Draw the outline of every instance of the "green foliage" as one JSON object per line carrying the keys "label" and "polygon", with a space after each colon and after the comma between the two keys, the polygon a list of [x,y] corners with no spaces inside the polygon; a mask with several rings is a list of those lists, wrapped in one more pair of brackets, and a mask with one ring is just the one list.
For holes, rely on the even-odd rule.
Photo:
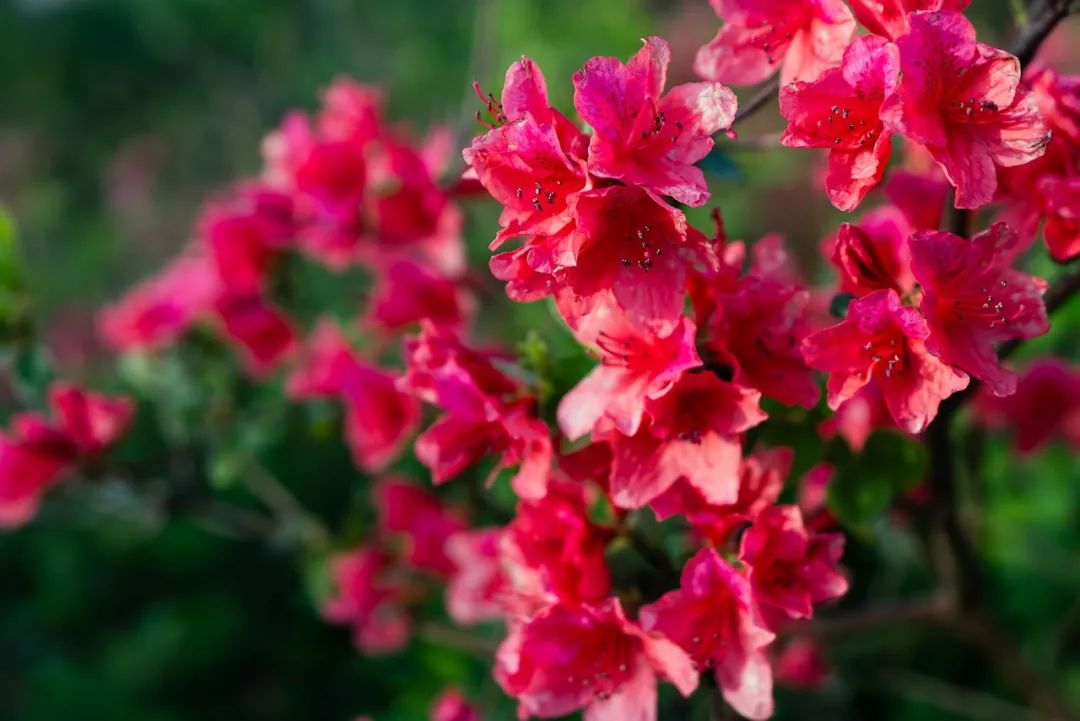
{"label": "green foliage", "polygon": [[868,533],[873,524],[896,499],[924,479],[928,466],[928,459],[925,447],[917,441],[892,431],[876,431],[869,439],[860,453],[854,454],[843,441],[837,440],[830,445],[826,457],[836,470],[828,492],[829,507],[850,530],[860,533]]}

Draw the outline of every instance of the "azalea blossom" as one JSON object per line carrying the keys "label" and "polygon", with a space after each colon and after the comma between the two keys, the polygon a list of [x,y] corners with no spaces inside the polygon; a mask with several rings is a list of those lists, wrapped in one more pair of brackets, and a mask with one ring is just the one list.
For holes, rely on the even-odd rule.
{"label": "azalea blossom", "polygon": [[470,704],[460,691],[454,688],[450,688],[445,691],[436,699],[431,708],[430,721],[481,721],[481,717],[478,711]]}
{"label": "azalea blossom", "polygon": [[698,669],[711,668],[726,701],[742,716],[749,719],[767,719],[773,714],[772,671],[764,650],[775,638],[759,614],[749,580],[719,556],[715,549],[707,548],[698,552],[682,569],[680,589],[665,594],[655,603],[643,608],[640,614],[643,628],[663,633],[690,655]]}
{"label": "azalea blossom", "polygon": [[731,541],[737,530],[751,521],[759,514],[776,503],[781,494],[793,460],[793,451],[789,448],[756,450],[752,455],[744,457],[739,465],[738,494],[735,502],[727,504],[712,504],[700,492],[683,478],[651,502],[651,507],[659,519],[663,520],[680,514],[684,515],[697,536],[721,549]]}
{"label": "azalea blossom", "polygon": [[793,83],[782,88],[780,94],[780,111],[789,123],[781,139],[786,147],[829,148],[829,171],[825,181],[829,197],[834,206],[843,211],[852,211],[882,179],[891,154],[891,133],[884,126],[880,117],[882,102],[895,91],[899,81],[900,59],[895,45],[881,38],[865,35],[855,39],[844,53],[840,67],[826,70],[814,81]]}
{"label": "azalea blossom", "polygon": [[846,320],[814,334],[803,340],[802,351],[810,366],[830,373],[827,385],[829,408],[836,410],[872,380],[878,384],[890,413],[899,427],[911,433],[921,432],[935,416],[940,402],[950,395],[967,387],[969,379],[966,374],[948,365],[926,349],[930,331],[927,322],[916,309],[903,306],[894,290],[878,290],[850,303]]}
{"label": "azalea blossom", "polygon": [[694,343],[695,325],[685,316],[668,336],[660,337],[641,331],[631,323],[613,302],[607,302],[589,318],[590,329],[580,332],[584,339],[590,336],[602,353],[600,364],[561,400],[558,409],[559,427],[569,439],[575,440],[586,435],[599,425],[601,429],[614,428],[625,435],[635,435],[641,425],[647,399],[655,399],[664,396],[686,371],[701,364]]}
{"label": "azalea blossom", "polygon": [[431,470],[435,484],[448,481],[485,456],[498,455],[500,460],[488,481],[502,468],[518,467],[510,483],[522,498],[540,498],[545,494],[553,455],[550,433],[546,424],[535,415],[535,400],[522,394],[519,384],[494,367],[490,357],[467,348],[451,335],[438,331],[432,324],[424,323],[420,336],[406,341],[407,372],[398,382],[399,389],[442,408],[446,413],[419,436],[414,447],[417,458]]}
{"label": "azalea blossom", "polygon": [[1058,436],[1074,449],[1080,448],[1080,368],[1057,359],[1048,358],[1035,361],[1021,373],[1014,395],[1003,398],[989,392],[980,392],[975,401],[977,412],[973,415],[977,421],[993,427],[1008,427],[1013,433],[1017,449],[1023,453],[1033,453]]}
{"label": "azalea blossom", "polygon": [[877,290],[890,289],[905,296],[914,290],[915,280],[912,274],[908,238],[913,230],[904,215],[893,206],[886,206],[869,212],[856,223],[845,223],[840,226],[829,258],[839,272],[841,291],[857,296],[862,296]]}
{"label": "azalea blossom", "polygon": [[496,654],[495,676],[501,687],[519,702],[519,718],[560,716],[583,709],[586,721],[657,721],[657,679],[662,678],[672,682],[685,697],[697,688],[698,677],[690,657],[674,643],[659,633],[645,630],[627,618],[618,599],[611,599],[597,606],[555,605],[514,626]]}
{"label": "azalea blossom", "polygon": [[503,529],[488,528],[460,531],[447,539],[445,550],[453,565],[453,569],[447,585],[445,603],[448,614],[457,623],[467,625],[503,618],[505,609],[504,602],[511,589],[509,580],[504,572],[501,547],[504,536]]}
{"label": "azalea blossom", "polygon": [[1045,333],[1049,327],[1042,296],[1047,286],[1046,281],[1011,268],[1024,245],[1020,237],[1003,223],[999,223],[968,241],[945,231],[921,231],[910,239],[913,271],[923,290],[921,306],[931,332],[926,347],[945,361],[982,380],[992,392],[1001,396],[1010,395],[1016,389],[1016,374],[1003,369],[993,343],[1003,340],[1034,337]]}
{"label": "azalea blossom", "polygon": [[25,524],[36,514],[43,494],[66,472],[74,468],[79,461],[98,455],[119,438],[130,423],[134,410],[132,401],[124,397],[109,397],[89,392],[65,383],[56,383],[49,390],[50,418],[34,412],[19,413],[12,418],[8,430],[0,433],[0,528],[13,528]]}
{"label": "azalea blossom", "polygon": [[641,187],[660,195],[668,195],[689,206],[701,206],[709,196],[703,173],[694,164],[707,155],[713,146],[712,135],[731,126],[736,112],[737,100],[731,90],[716,82],[687,83],[663,93],[671,54],[668,43],[660,37],[650,37],[643,40],[643,47],[626,65],[612,57],[593,57],[574,76],[574,106],[593,130],[588,155],[589,172]]}
{"label": "azalea blossom", "polygon": [[801,619],[812,617],[814,605],[839,598],[847,592],[848,581],[838,567],[845,541],[843,534],[807,532],[801,512],[797,506],[775,506],[761,513],[744,535],[741,542],[739,559],[747,565],[751,585],[756,599],[773,616]]}
{"label": "azalea blossom", "polygon": [[895,41],[909,32],[911,28],[909,17],[911,13],[948,10],[964,11],[972,0],[849,0],[856,19],[870,32]]}
{"label": "azalea blossom", "polygon": [[713,504],[734,504],[739,496],[739,464],[741,457],[741,434],[764,421],[767,416],[759,407],[760,393],[721,380],[709,372],[687,373],[663,396],[646,402],[647,422],[631,437],[615,431],[606,436],[612,447],[614,462],[609,481],[611,500],[621,508],[641,508],[669,489],[678,481],[683,480],[702,494],[706,501]]}
{"label": "azalea blossom", "polygon": [[465,529],[466,525],[460,515],[445,507],[438,497],[412,483],[396,478],[382,480],[375,488],[374,495],[380,530],[385,534],[402,534],[407,541],[406,557],[412,566],[447,576],[455,571],[455,564],[446,551],[449,538]]}
{"label": "azalea blossom", "polygon": [[911,32],[897,40],[903,79],[896,93],[887,98],[880,112],[887,128],[925,146],[956,189],[955,205],[959,208],[976,208],[991,202],[997,188],[996,168],[1021,165],[1042,156],[1051,137],[1030,91],[1020,85],[1020,67],[1018,59],[1002,50],[977,42],[974,26],[962,15],[955,12],[917,13],[910,16]]}
{"label": "azalea blossom", "polygon": [[768,79],[779,67],[781,86],[796,81],[813,81],[827,68],[838,66],[855,28],[855,21],[846,4],[839,0],[710,0],[713,8],[724,22],[715,38],[698,51],[694,67],[698,75],[707,79],[739,85],[752,85]]}
{"label": "azalea blossom", "polygon": [[369,547],[361,548],[335,556],[330,562],[330,574],[334,587],[333,594],[324,601],[321,610],[327,621],[352,626],[354,641],[361,650],[369,654],[389,653],[399,650],[407,643],[411,628],[411,623],[402,604],[402,589],[391,576],[390,558],[382,551]]}
{"label": "azalea blossom", "polygon": [[[762,395],[786,404],[810,408],[817,404],[820,392],[812,371],[806,364],[799,349],[799,343],[817,327],[810,314],[811,297],[801,283],[780,236],[773,235],[763,238],[754,244],[751,266],[742,278],[720,277],[705,281],[704,292],[712,296],[707,304],[698,299],[702,308],[711,307],[703,339],[710,358],[710,367],[731,367],[734,383],[758,390]],[[742,265],[741,251],[733,244],[725,249],[728,261]]]}
{"label": "azalea blossom", "polygon": [[339,328],[331,321],[323,320],[309,339],[304,356],[289,380],[288,391],[292,398],[338,398],[346,408],[345,437],[357,466],[368,471],[382,470],[399,455],[406,441],[419,425],[420,408],[416,400],[398,389],[395,375],[364,361],[351,348]]}

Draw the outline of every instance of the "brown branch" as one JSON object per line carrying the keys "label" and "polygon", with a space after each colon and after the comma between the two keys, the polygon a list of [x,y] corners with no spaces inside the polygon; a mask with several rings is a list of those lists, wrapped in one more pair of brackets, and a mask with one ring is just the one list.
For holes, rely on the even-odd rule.
{"label": "brown branch", "polygon": [[1017,40],[1012,49],[1012,53],[1019,59],[1022,66],[1026,67],[1034,58],[1038,50],[1044,41],[1063,19],[1069,15],[1071,11],[1072,0],[1043,0],[1041,7],[1033,12],[1027,24],[1021,31]]}
{"label": "brown branch", "polygon": [[741,104],[732,123],[732,127],[741,123],[754,114],[768,103],[771,98],[776,97],[780,86],[778,74],[770,80],[756,93],[752,96],[743,104]]}

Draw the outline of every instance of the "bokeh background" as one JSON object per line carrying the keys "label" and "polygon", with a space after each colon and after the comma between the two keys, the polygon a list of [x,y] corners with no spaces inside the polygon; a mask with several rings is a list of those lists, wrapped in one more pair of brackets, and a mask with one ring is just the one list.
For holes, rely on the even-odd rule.
{"label": "bokeh background", "polygon": [[[569,108],[571,73],[593,54],[630,55],[645,34],[663,34],[676,50],[672,79],[687,79],[694,50],[714,33],[718,22],[703,0],[0,0],[0,202],[15,221],[50,353],[66,374],[92,379],[106,361],[94,336],[93,311],[169,258],[188,240],[199,205],[232,180],[257,172],[260,139],[289,107],[313,108],[318,90],[340,73],[386,88],[391,117],[420,131],[446,122],[463,141],[475,133],[472,79],[497,92],[506,66],[524,52],[541,63],[557,103]],[[343,721],[365,711],[380,721],[423,719],[430,699],[447,684],[458,684],[508,719],[512,714],[478,658],[421,640],[389,659],[364,659],[352,649],[347,631],[324,625],[312,608],[302,566],[281,547],[219,538],[188,522],[71,512],[61,508],[21,532],[0,538],[0,718],[15,721],[237,721]],[[1075,455],[1062,445],[1018,459],[1003,436],[978,432],[958,452],[969,455],[981,503],[969,513],[987,562],[995,613],[1014,631],[1034,666],[1065,680],[1072,696],[1080,700],[1080,476]],[[980,718],[1026,719],[1012,688],[972,648],[942,644],[935,634],[903,629],[842,640],[829,648],[836,678],[821,694],[780,690],[780,719],[886,719],[928,721]],[[812,179],[814,153],[728,148],[710,160],[713,191],[734,238],[782,231],[813,274],[820,241],[839,221]],[[895,596],[927,584],[900,519],[891,519],[851,544],[848,564],[857,580],[851,599]],[[278,467],[313,507],[333,510],[355,474],[343,449],[335,455],[319,450],[320,466],[305,466],[302,441],[285,449]],[[1007,0],[979,0],[970,12],[986,42],[1008,46],[1018,4]],[[1028,346],[1027,355],[1049,352],[1080,359],[1080,310],[1075,302],[1058,317],[1058,331]],[[491,207],[467,207],[469,250],[480,268],[494,227]],[[1047,52],[1065,68],[1077,69],[1079,24],[1060,27]],[[779,120],[770,109],[739,130],[750,138],[779,130]],[[535,315],[503,315],[502,322],[526,326]],[[1033,267],[1050,276],[1056,272],[1044,258]]]}

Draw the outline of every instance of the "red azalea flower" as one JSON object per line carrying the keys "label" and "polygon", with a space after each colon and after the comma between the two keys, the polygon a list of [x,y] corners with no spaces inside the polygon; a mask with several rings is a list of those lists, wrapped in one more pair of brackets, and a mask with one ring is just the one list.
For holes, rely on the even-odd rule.
{"label": "red azalea flower", "polygon": [[714,39],[698,51],[694,69],[700,77],[738,85],[752,85],[767,79],[780,67],[782,86],[794,81],[813,81],[825,70],[838,64],[855,28],[855,22],[847,5],[839,0],[711,0],[712,7],[725,22]]}
{"label": "red azalea flower", "polygon": [[[530,59],[524,58],[507,69],[501,104],[491,98],[485,99],[498,124],[486,134],[476,138],[463,154],[466,162],[489,193],[504,206],[500,219],[502,228],[491,245],[492,250],[514,236],[552,236],[572,222],[571,203],[575,194],[590,185],[582,152],[586,139],[562,114],[552,108],[548,100],[545,80],[538,66]],[[566,259],[535,258],[536,269],[551,272],[545,261],[559,262]]]}
{"label": "red azalea flower", "polygon": [[809,690],[819,690],[825,687],[831,677],[831,670],[818,642],[809,638],[796,638],[785,645],[775,659],[775,677],[779,683],[797,688]]}
{"label": "red azalea flower", "polygon": [[856,223],[841,224],[832,248],[830,260],[839,272],[841,291],[860,297],[877,290],[890,289],[904,297],[913,291],[916,282],[912,274],[908,238],[914,230],[905,215],[892,205],[871,210]]}
{"label": "red azalea flower", "polygon": [[827,388],[829,408],[835,410],[873,380],[878,384],[891,414],[899,427],[911,433],[921,432],[935,416],[940,402],[951,394],[968,387],[968,376],[946,364],[927,350],[926,341],[930,333],[927,323],[918,310],[903,306],[898,295],[893,290],[879,290],[851,302],[845,321],[814,334],[803,340],[802,351],[810,366],[829,373]]}
{"label": "red azalea flower", "polygon": [[1056,177],[1047,177],[1038,182],[1038,189],[1043,197],[1043,208],[1046,219],[1044,234],[1045,241],[1051,256],[1059,262],[1066,263],[1080,254],[1080,176],[1065,179]]}
{"label": "red azalea flower", "polygon": [[532,589],[546,599],[566,603],[599,603],[609,596],[611,583],[604,552],[613,534],[610,530],[595,525],[588,519],[585,494],[582,486],[558,484],[553,486],[545,497],[537,501],[526,501],[519,503],[514,520],[507,526],[505,543],[512,544],[515,564],[520,572],[535,575],[539,588]]}
{"label": "red azalea flower", "polygon": [[388,653],[399,650],[407,643],[410,631],[410,621],[401,603],[401,589],[388,577],[390,558],[376,549],[364,547],[337,556],[331,560],[330,570],[335,593],[322,604],[322,613],[329,622],[353,626],[355,644],[365,653],[374,654]]}
{"label": "red azalea flower", "polygon": [[234,293],[227,289],[214,303],[214,311],[230,341],[241,351],[252,372],[259,375],[265,374],[296,348],[296,336],[290,320],[258,294]]}
{"label": "red azalea flower", "polygon": [[614,186],[581,194],[576,203],[577,233],[575,240],[575,267],[568,269],[564,276],[567,285],[586,307],[594,305],[610,293],[634,324],[662,336],[670,334],[682,319],[688,277],[693,266],[714,267],[717,262],[704,236],[688,226],[684,214],[645,190],[624,186]]}
{"label": "red azalea flower", "polygon": [[439,498],[410,482],[397,479],[385,479],[374,488],[374,499],[381,531],[390,534],[402,534],[407,542],[407,559],[415,567],[446,576],[453,574],[455,565],[446,552],[449,539],[466,527],[464,520],[456,513],[446,508]]}
{"label": "red azalea flower", "polygon": [[896,40],[909,32],[911,28],[909,18],[910,13],[947,10],[962,11],[970,4],[972,0],[850,0],[851,7],[857,20],[870,32],[892,40]]}
{"label": "red azalea flower", "polygon": [[775,504],[784,488],[785,480],[789,473],[794,455],[790,448],[778,448],[759,451],[741,461],[739,469],[738,496],[733,504],[713,504],[708,502],[703,494],[684,480],[680,480],[667,491],[653,500],[650,505],[660,520],[681,514],[685,515],[696,535],[704,541],[721,548],[729,542],[740,527],[750,522],[760,513]]}
{"label": "red azalea flower", "polygon": [[209,251],[219,276],[232,293],[257,293],[262,289],[273,262],[294,238],[297,228],[294,217],[293,200],[286,194],[267,187],[253,185],[239,187],[229,196],[206,207],[198,223],[199,236]]}
{"label": "red azalea flower", "polygon": [[366,320],[387,331],[399,331],[427,320],[436,326],[452,329],[459,329],[466,324],[472,312],[472,300],[455,281],[441,276],[410,260],[403,259],[391,263],[386,267],[379,269]]}
{"label": "red azalea flower", "polygon": [[586,721],[656,721],[657,677],[669,679],[685,697],[694,691],[699,681],[691,660],[677,645],[658,633],[645,631],[637,624],[627,619],[618,600],[611,599],[598,606],[555,605],[513,627],[497,653],[495,675],[502,688],[519,701],[519,717],[525,719],[531,716],[556,717],[583,709]]}
{"label": "red azalea flower", "polygon": [[448,614],[455,622],[465,625],[471,625],[485,621],[501,619],[504,615],[504,599],[509,591],[509,583],[503,568],[503,555],[500,549],[504,535],[503,529],[480,529],[458,532],[447,540],[446,553],[453,563],[454,568],[447,585],[445,603]]}
{"label": "red azalea flower", "polygon": [[861,452],[874,430],[896,428],[896,423],[885,400],[880,386],[876,381],[872,380],[839,405],[832,415],[820,424],[819,430],[823,438],[831,438],[839,434],[855,452]]}
{"label": "red azalea flower", "polygon": [[695,328],[694,323],[684,317],[669,336],[660,337],[643,332],[632,324],[610,299],[583,321],[589,326],[579,326],[579,338],[584,342],[593,342],[601,349],[601,363],[560,401],[557,414],[560,428],[570,441],[580,438],[597,429],[604,430],[613,427],[625,435],[635,435],[640,427],[647,399],[659,398],[668,392],[685,371],[701,364],[694,344]]}
{"label": "red azalea flower", "polygon": [[481,717],[478,711],[470,705],[459,690],[451,688],[443,692],[436,700],[431,708],[430,721],[481,721]]}
{"label": "red azalea flower", "polygon": [[117,350],[158,349],[174,343],[198,317],[210,310],[221,291],[221,282],[212,261],[201,249],[193,248],[186,251],[156,275],[132,289],[119,301],[101,311],[99,318],[100,332],[107,345]]}
{"label": "red azalea flower", "polygon": [[977,420],[993,426],[1008,426],[1014,431],[1016,447],[1023,453],[1032,453],[1059,435],[1074,448],[1080,448],[1080,368],[1052,358],[1033,362],[1021,375],[1015,393],[1007,398],[1001,398],[987,392],[980,392],[975,401],[978,411],[974,416]]}
{"label": "red azalea flower", "polygon": [[742,716],[749,719],[767,719],[773,714],[772,671],[764,650],[775,638],[759,615],[749,581],[712,549],[702,549],[688,562],[682,571],[680,588],[666,594],[655,603],[643,608],[640,615],[643,628],[660,632],[679,645],[693,660],[697,669],[712,667],[719,688],[727,702]]}
{"label": "red azalea flower", "polygon": [[367,471],[377,471],[384,468],[400,454],[403,445],[419,424],[420,410],[416,400],[400,391],[394,375],[361,360],[332,321],[322,321],[308,342],[305,356],[289,380],[288,391],[293,398],[339,397],[346,408],[345,436],[356,466]]}
{"label": "red azalea flower", "polygon": [[96,455],[114,443],[129,425],[134,411],[134,404],[125,397],[111,398],[86,391],[64,383],[56,383],[49,390],[50,419],[36,413],[24,413],[13,416],[8,433],[0,433],[0,528],[13,528],[25,524],[36,514],[43,494],[61,475],[73,467],[80,459]]}
{"label": "red azalea flower", "polygon": [[545,494],[552,458],[552,447],[548,426],[535,416],[535,400],[521,395],[521,386],[491,365],[491,356],[468,349],[452,336],[425,322],[420,336],[406,341],[407,372],[399,382],[399,388],[445,410],[446,414],[420,435],[414,448],[418,459],[431,470],[435,483],[442,483],[456,476],[483,457],[494,454],[501,457],[489,480],[502,468],[519,466],[510,484],[522,498],[539,498]]}
{"label": "red azalea flower", "polygon": [[1016,389],[1016,375],[1002,367],[994,346],[995,341],[1033,337],[1046,333],[1049,327],[1042,296],[1048,284],[1043,280],[1010,268],[1024,245],[1019,236],[1001,222],[968,241],[945,231],[921,231],[910,238],[913,271],[923,290],[921,309],[931,330],[927,347],[946,362],[959,367],[982,381],[997,395],[1010,395]]}
{"label": "red azalea flower", "polygon": [[898,40],[903,80],[897,92],[886,100],[881,113],[887,127],[926,147],[957,190],[955,203],[958,208],[976,208],[992,201],[997,187],[996,168],[1020,165],[1042,156],[1051,137],[1032,94],[1020,85],[1020,64],[1015,56],[976,41],[975,27],[963,16],[956,12],[918,13],[910,16],[911,32]]}
{"label": "red azalea flower", "polygon": [[739,559],[749,567],[749,577],[755,596],[764,609],[776,615],[797,619],[813,617],[813,605],[838,598],[847,592],[848,581],[838,567],[845,541],[843,534],[808,532],[804,525],[802,514],[797,506],[776,506],[761,513],[742,537]]}
{"label": "red azalea flower", "polygon": [[814,329],[809,314],[811,297],[798,280],[793,265],[780,236],[767,236],[753,245],[753,263],[746,275],[736,281],[716,283],[714,297],[715,311],[706,327],[705,344],[716,361],[732,367],[735,383],[752,388],[785,404],[812,408],[821,396],[819,388],[799,349],[802,339]]}
{"label": "red azalea flower", "polygon": [[841,67],[827,70],[812,82],[796,82],[782,88],[780,94],[780,111],[789,123],[781,141],[786,147],[829,148],[829,172],[825,182],[829,197],[834,206],[843,211],[852,211],[882,179],[891,154],[891,135],[880,119],[881,104],[896,88],[899,81],[899,56],[896,46],[882,38],[864,36],[855,39],[844,53]]}
{"label": "red azalea flower", "polygon": [[626,65],[614,57],[593,57],[574,76],[575,95],[574,104],[581,116],[593,129],[589,150],[589,169],[591,173],[635,185],[693,206],[705,204],[709,195],[703,172],[693,165],[706,156],[713,146],[712,135],[730,127],[736,113],[737,99],[729,89],[715,82],[690,83],[677,86],[663,94],[671,52],[666,41],[657,37],[645,38],[643,47]]}
{"label": "red azalea flower", "polygon": [[741,433],[764,421],[767,416],[759,407],[760,393],[721,380],[711,372],[685,374],[664,396],[646,402],[647,421],[633,437],[614,432],[606,436],[612,447],[614,462],[609,482],[611,499],[619,508],[641,508],[668,490],[679,480],[683,480],[698,491],[707,502],[714,504],[734,504],[739,496],[739,463],[741,459]]}

